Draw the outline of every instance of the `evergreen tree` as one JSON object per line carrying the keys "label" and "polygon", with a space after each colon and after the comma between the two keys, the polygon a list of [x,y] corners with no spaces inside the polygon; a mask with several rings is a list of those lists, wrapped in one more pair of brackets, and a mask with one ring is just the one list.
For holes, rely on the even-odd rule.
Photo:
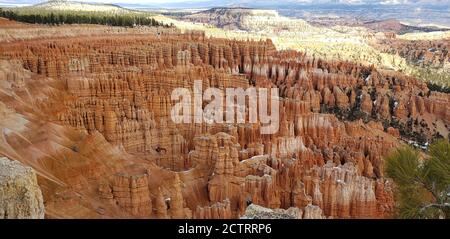
{"label": "evergreen tree", "polygon": [[397,216],[401,218],[450,218],[450,145],[449,141],[445,139],[441,139],[431,145],[428,152],[429,156],[421,160],[419,152],[413,149],[408,146],[398,149],[386,158],[386,174],[393,179],[397,186],[396,190],[397,204],[398,202],[397,212]]}
{"label": "evergreen tree", "polygon": [[116,26],[132,27],[145,25],[148,26],[160,26],[171,27],[166,24],[162,24],[144,13],[123,14],[117,15],[119,14],[112,15],[99,13],[72,11],[59,11],[37,10],[30,11],[18,10],[4,10],[0,8],[0,16],[12,20],[29,23],[48,24],[54,25],[65,24],[98,24]]}

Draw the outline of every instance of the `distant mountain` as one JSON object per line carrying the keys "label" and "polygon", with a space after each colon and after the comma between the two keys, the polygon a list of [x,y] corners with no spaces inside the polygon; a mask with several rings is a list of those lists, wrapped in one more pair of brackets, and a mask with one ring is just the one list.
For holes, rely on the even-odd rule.
{"label": "distant mountain", "polygon": [[376,20],[361,20],[342,18],[331,18],[321,19],[308,22],[301,18],[289,18],[279,14],[277,10],[259,9],[240,7],[217,7],[206,10],[194,12],[188,12],[162,13],[178,19],[184,21],[206,24],[229,30],[241,30],[253,32],[277,32],[289,29],[293,31],[301,31],[305,32],[317,30],[314,26],[319,26],[332,27],[337,25],[352,26],[362,26],[375,32],[393,32],[397,34],[402,34],[416,32],[446,31],[450,28],[430,26],[414,26],[396,19],[391,18]]}
{"label": "distant mountain", "polygon": [[395,19],[389,19],[387,20],[380,20],[364,22],[363,25],[365,27],[372,30],[382,32],[390,32],[388,31],[394,32],[398,34],[403,34],[413,32],[424,32],[441,31],[450,30],[445,28],[431,27],[423,27],[406,25]]}
{"label": "distant mountain", "polygon": [[[139,1],[140,5],[155,8],[201,8],[224,7],[240,7],[263,8],[298,8],[304,6],[366,6],[370,5],[395,6],[448,6],[448,0],[281,0],[277,1],[269,0],[211,0],[191,1],[187,0],[167,1],[166,2],[160,1],[153,1],[149,0],[145,2]],[[117,3],[122,6],[126,6],[128,4],[133,4],[133,1],[117,0],[110,0]]]}
{"label": "distant mountain", "polygon": [[[264,8],[278,9],[281,8],[300,8],[304,6],[368,6],[372,5],[377,6],[413,6],[417,7],[421,6],[448,7],[449,3],[448,0],[281,0],[277,1],[269,0],[200,0],[196,1],[182,0],[155,1],[151,0],[144,1],[122,0],[86,0],[85,2],[107,2],[116,4],[118,6],[141,9],[146,8],[152,9],[159,8],[177,9],[190,8],[198,8],[227,7],[241,7]],[[0,0],[0,5],[16,6],[30,5],[42,2],[42,0]]]}
{"label": "distant mountain", "polygon": [[112,4],[90,3],[74,1],[58,0],[51,0],[51,1],[40,3],[26,8],[44,9],[47,10],[55,10],[78,11],[86,11],[99,12],[120,13],[125,13],[134,11]]}

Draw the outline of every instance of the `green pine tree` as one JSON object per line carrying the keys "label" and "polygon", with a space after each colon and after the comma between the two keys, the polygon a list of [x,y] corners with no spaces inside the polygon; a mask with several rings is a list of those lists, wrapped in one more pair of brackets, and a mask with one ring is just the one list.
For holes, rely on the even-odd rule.
{"label": "green pine tree", "polygon": [[386,159],[386,172],[389,177],[393,179],[396,184],[397,214],[398,218],[450,218],[450,145],[449,141],[445,139],[441,139],[432,144],[429,148],[428,155],[430,156],[422,160],[418,151],[415,150],[408,146],[398,149],[389,155]]}

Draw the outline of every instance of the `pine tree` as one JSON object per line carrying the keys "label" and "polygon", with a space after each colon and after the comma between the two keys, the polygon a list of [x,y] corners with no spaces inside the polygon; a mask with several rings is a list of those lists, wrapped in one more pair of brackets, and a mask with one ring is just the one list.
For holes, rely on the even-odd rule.
{"label": "pine tree", "polygon": [[132,27],[144,25],[153,26],[159,26],[170,27],[169,25],[160,23],[154,19],[149,17],[145,14],[140,13],[132,14],[111,15],[87,12],[69,11],[54,11],[42,10],[30,12],[29,11],[11,10],[6,11],[0,8],[0,16],[13,20],[30,23],[45,24],[57,25],[62,24],[98,24],[116,26]]}
{"label": "pine tree", "polygon": [[450,143],[445,139],[441,139],[432,144],[429,148],[428,155],[430,156],[422,160],[418,151],[406,146],[397,150],[389,155],[386,159],[386,174],[393,179],[397,186],[396,193],[397,201],[398,205],[397,210],[397,216],[401,218],[450,218]]}

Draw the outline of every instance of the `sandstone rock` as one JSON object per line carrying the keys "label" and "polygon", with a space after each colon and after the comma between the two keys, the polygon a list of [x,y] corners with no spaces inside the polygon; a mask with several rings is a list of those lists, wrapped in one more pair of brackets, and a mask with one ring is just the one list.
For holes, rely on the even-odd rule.
{"label": "sandstone rock", "polygon": [[310,204],[305,207],[304,212],[303,219],[325,219],[325,217],[323,215],[323,213],[320,207],[316,206]]}
{"label": "sandstone rock", "polygon": [[182,196],[181,186],[182,182],[181,182],[178,174],[175,174],[174,186],[175,192],[172,196],[170,202],[170,208],[169,213],[171,217],[171,218],[178,219],[183,219],[187,217],[188,217],[185,212],[183,194]]}
{"label": "sandstone rock", "polygon": [[366,112],[364,113],[371,114],[372,112],[373,104],[371,98],[369,94],[365,92],[364,91],[361,97],[361,111]]}
{"label": "sandstone rock", "polygon": [[165,199],[162,193],[161,188],[159,188],[158,191],[155,202],[156,217],[160,219],[167,219],[168,217],[167,211],[167,207]]}
{"label": "sandstone rock", "polygon": [[251,204],[246,208],[245,213],[241,218],[242,219],[301,219],[302,217],[302,212],[300,209],[296,208],[290,208],[286,210],[282,209],[271,209],[259,206],[255,204]]}
{"label": "sandstone rock", "polygon": [[399,136],[400,138],[400,134],[399,130],[392,127],[389,127],[387,130],[388,133],[393,136],[398,138]]}
{"label": "sandstone rock", "polygon": [[376,209],[375,186],[369,179],[358,175],[357,169],[352,164],[348,163],[342,166],[336,167],[329,161],[323,168],[318,168],[316,172],[319,176],[322,183],[321,191],[323,192],[322,198],[324,214],[333,218],[366,217],[376,214]]}
{"label": "sandstone rock", "polygon": [[229,219],[233,218],[233,213],[231,209],[230,202],[229,200],[224,200],[224,202],[219,202],[215,203],[210,206],[200,207],[199,205],[195,211],[194,216],[195,219]]}
{"label": "sandstone rock", "polygon": [[112,194],[114,199],[118,205],[128,211],[133,215],[138,216],[149,217],[152,211],[151,206],[151,200],[149,195],[148,180],[148,176],[145,172],[145,174],[131,175],[123,174],[119,174],[115,176],[112,184]]}
{"label": "sandstone rock", "polygon": [[[59,218],[72,217],[112,218],[119,217],[192,218],[235,218],[242,214],[250,203],[269,208],[301,208],[304,213],[298,218],[382,218],[392,216],[394,202],[391,183],[383,177],[383,157],[392,149],[400,145],[398,128],[391,128],[384,132],[383,122],[389,123],[397,119],[407,123],[411,118],[424,120],[413,127],[427,138],[432,138],[436,128],[445,131],[445,123],[450,122],[449,95],[430,92],[422,82],[406,75],[350,62],[324,60],[291,50],[278,52],[271,41],[241,41],[206,37],[204,32],[191,32],[125,29],[109,28],[105,29],[85,28],[92,35],[87,42],[84,36],[4,42],[0,47],[0,74],[0,124],[4,136],[0,141],[0,153],[31,166],[38,172],[51,217]],[[203,89],[214,87],[219,88],[278,87],[280,97],[280,130],[274,135],[261,135],[261,122],[216,124],[195,123],[175,124],[169,115],[175,103],[170,97],[172,90],[179,87],[191,89],[195,80],[201,80]],[[50,37],[49,30],[42,30],[43,37]],[[96,196],[80,197],[95,192]],[[18,32],[17,39],[24,39]]]}
{"label": "sandstone rock", "polygon": [[32,168],[24,166],[19,162],[10,160],[4,157],[0,157],[0,218],[11,219],[43,219],[45,213],[42,194],[37,182],[35,171]]}

